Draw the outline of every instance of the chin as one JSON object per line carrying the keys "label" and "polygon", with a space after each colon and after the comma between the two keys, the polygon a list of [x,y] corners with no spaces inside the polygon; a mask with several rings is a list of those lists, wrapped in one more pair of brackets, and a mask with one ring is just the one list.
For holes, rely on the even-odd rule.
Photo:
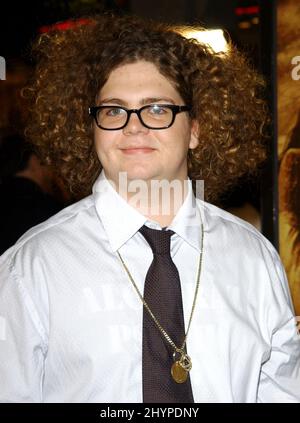
{"label": "chin", "polygon": [[158,174],[153,170],[155,169],[147,169],[147,166],[137,165],[139,166],[133,166],[126,168],[119,172],[126,172],[127,178],[129,180],[142,180],[157,179],[156,175]]}
{"label": "chin", "polygon": [[128,181],[135,180],[149,181],[150,180],[157,179],[157,178],[153,173],[153,172],[137,171],[131,171],[127,172],[127,177]]}

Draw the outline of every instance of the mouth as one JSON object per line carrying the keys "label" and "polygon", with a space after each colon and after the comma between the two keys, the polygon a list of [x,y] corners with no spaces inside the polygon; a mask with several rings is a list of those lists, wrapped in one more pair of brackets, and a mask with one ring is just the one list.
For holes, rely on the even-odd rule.
{"label": "mouth", "polygon": [[122,153],[129,155],[134,154],[148,154],[156,150],[154,148],[146,147],[131,147],[127,148],[121,149]]}

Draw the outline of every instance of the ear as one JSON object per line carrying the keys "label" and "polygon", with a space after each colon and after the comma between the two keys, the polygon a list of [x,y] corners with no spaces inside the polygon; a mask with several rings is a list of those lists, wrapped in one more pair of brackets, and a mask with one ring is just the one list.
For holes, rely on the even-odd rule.
{"label": "ear", "polygon": [[194,149],[198,146],[199,142],[199,124],[196,120],[192,120],[191,131],[191,136],[189,144],[189,149]]}

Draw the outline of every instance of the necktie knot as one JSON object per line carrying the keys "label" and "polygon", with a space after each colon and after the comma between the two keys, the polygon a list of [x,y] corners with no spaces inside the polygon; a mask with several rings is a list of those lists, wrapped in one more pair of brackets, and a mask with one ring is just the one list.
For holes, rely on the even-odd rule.
{"label": "necktie knot", "polygon": [[164,231],[166,230],[160,230],[152,229],[144,225],[139,230],[149,244],[152,250],[154,255],[159,254],[159,255],[166,254],[170,255],[170,243],[171,237],[174,233],[174,232],[170,230]]}

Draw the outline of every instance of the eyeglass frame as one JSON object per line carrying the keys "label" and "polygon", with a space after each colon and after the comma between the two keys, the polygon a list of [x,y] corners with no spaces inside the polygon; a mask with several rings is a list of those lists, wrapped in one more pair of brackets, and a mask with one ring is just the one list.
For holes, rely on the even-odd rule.
{"label": "eyeglass frame", "polygon": [[[89,107],[88,112],[89,110],[89,115],[93,117],[95,121],[97,126],[101,129],[106,130],[119,130],[125,128],[129,122],[130,118],[133,113],[137,114],[139,120],[143,126],[149,129],[154,130],[159,130],[166,129],[172,126],[178,113],[192,110],[191,107],[186,105],[178,106],[180,105],[167,104],[163,104],[157,103],[155,104],[150,104],[142,106],[140,109],[127,109],[126,107],[113,105],[111,106],[107,105],[95,106]],[[144,123],[141,117],[141,112],[150,106],[156,106],[165,107],[169,108],[172,112],[172,119],[169,125],[161,127],[155,128],[149,126]],[[105,128],[100,125],[97,120],[97,112],[102,109],[109,108],[114,108],[112,107],[118,108],[124,110],[127,114],[125,124],[117,128]]]}

